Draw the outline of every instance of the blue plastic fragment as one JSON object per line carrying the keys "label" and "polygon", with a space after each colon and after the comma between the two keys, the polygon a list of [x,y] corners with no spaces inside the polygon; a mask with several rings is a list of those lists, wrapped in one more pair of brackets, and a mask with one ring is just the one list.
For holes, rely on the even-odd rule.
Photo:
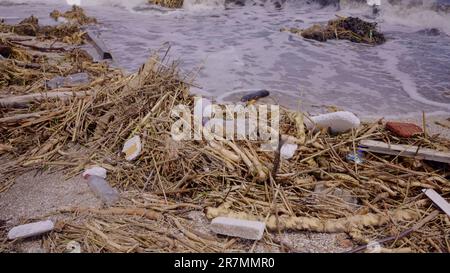
{"label": "blue plastic fragment", "polygon": [[364,156],[362,151],[361,150],[357,150],[356,155],[355,153],[351,153],[346,156],[346,158],[348,161],[355,162],[357,164],[362,164],[364,161],[363,156]]}

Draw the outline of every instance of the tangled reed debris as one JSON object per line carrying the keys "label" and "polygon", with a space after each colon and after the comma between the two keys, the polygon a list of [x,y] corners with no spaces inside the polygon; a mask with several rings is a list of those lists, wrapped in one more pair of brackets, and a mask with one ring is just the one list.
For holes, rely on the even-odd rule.
{"label": "tangled reed debris", "polygon": [[57,20],[61,17],[66,19],[72,22],[76,23],[80,25],[92,24],[96,24],[97,22],[96,18],[87,16],[82,8],[76,5],[73,5],[71,10],[67,11],[63,13],[58,10],[55,10],[50,13],[50,17],[56,20]]}
{"label": "tangled reed debris", "polygon": [[286,28],[281,31],[288,31],[292,33],[300,35],[305,38],[324,42],[330,39],[348,40],[352,42],[376,45],[384,43],[386,39],[382,33],[377,30],[377,23],[373,22],[368,22],[356,17],[341,17],[334,20],[330,20],[327,25],[323,26],[317,24],[303,30],[295,28],[286,29]]}
{"label": "tangled reed debris", "polygon": [[153,4],[168,8],[182,8],[183,6],[183,0],[149,0],[147,1],[151,4]]}

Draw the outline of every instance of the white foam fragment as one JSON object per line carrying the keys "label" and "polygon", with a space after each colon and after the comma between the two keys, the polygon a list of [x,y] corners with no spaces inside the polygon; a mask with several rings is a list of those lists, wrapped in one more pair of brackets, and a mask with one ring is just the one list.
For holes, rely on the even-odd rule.
{"label": "white foam fragment", "polygon": [[305,123],[308,129],[312,129],[315,125],[317,129],[325,128],[331,128],[332,133],[338,133],[347,131],[354,128],[358,128],[360,125],[360,119],[350,112],[346,111],[339,111],[337,112],[329,113],[316,116],[309,118],[315,123],[312,123],[309,119],[305,119]]}
{"label": "white foam fragment", "polygon": [[283,158],[288,159],[293,157],[299,145],[295,144],[286,143],[282,145],[280,151],[280,156]]}
{"label": "white foam fragment", "polygon": [[217,217],[212,220],[211,224],[211,228],[213,232],[224,235],[243,238],[253,240],[259,240],[262,238],[265,228],[265,222],[244,220],[234,218],[226,217]]}
{"label": "white foam fragment", "polygon": [[50,231],[53,230],[54,226],[53,222],[49,220],[45,220],[47,221],[43,221],[16,226],[9,231],[7,236],[9,240],[19,239],[24,238],[26,238],[42,234]]}
{"label": "white foam fragment", "polygon": [[107,170],[103,168],[98,166],[94,166],[94,167],[89,168],[84,171],[82,175],[84,177],[82,178],[86,178],[89,175],[97,176],[99,177],[106,178]]}
{"label": "white foam fragment", "polygon": [[129,161],[136,159],[140,154],[142,147],[141,141],[139,136],[134,136],[134,137],[126,141],[123,147],[122,152],[125,153],[125,159]]}

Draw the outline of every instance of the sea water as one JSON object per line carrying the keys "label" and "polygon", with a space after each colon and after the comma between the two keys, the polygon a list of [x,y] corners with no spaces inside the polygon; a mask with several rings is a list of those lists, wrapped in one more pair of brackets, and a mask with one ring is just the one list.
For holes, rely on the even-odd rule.
{"label": "sea water", "polygon": [[[450,113],[450,17],[448,0],[381,0],[379,16],[373,16],[371,8],[364,1],[352,0],[343,1],[323,0],[185,0],[182,8],[173,10],[152,5],[143,0],[122,1],[116,0],[22,0],[0,0],[0,17],[11,17],[24,18],[32,14],[39,17],[42,23],[52,22],[48,15],[53,9],[70,9],[69,4],[81,4],[88,14],[97,18],[99,22],[100,36],[112,52],[116,65],[131,73],[137,70],[153,52],[162,54],[170,47],[169,58],[178,61],[184,75],[196,76],[191,92],[204,95],[220,102],[238,102],[241,96],[251,91],[265,89],[271,92],[268,101],[296,108],[300,105],[312,113],[330,104],[366,117],[393,116],[397,117],[414,115],[424,111],[429,114]],[[294,34],[279,31],[285,27],[305,28],[317,23],[323,24],[337,16],[357,16],[363,19],[377,22],[381,31],[386,34],[387,42],[377,46],[357,44],[341,40],[332,40],[324,43],[305,39]]]}

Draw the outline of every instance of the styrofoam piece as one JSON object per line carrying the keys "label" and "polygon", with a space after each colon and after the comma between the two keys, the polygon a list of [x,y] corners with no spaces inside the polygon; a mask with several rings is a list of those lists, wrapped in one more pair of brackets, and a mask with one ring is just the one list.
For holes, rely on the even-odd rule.
{"label": "styrofoam piece", "polygon": [[259,240],[262,238],[265,228],[265,222],[244,220],[228,217],[217,217],[212,220],[211,227],[212,231],[216,233],[230,236],[239,237],[252,240]]}
{"label": "styrofoam piece", "polygon": [[134,136],[134,137],[126,141],[123,147],[122,152],[125,153],[125,159],[129,161],[136,159],[140,154],[142,147],[141,141],[139,136]]}

